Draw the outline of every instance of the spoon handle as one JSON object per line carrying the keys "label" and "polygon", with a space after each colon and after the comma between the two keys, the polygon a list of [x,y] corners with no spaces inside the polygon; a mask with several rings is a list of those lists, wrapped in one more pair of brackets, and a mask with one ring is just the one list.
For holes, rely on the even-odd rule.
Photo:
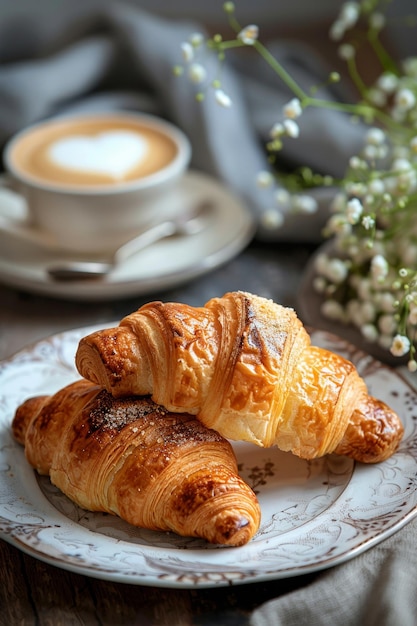
{"label": "spoon handle", "polygon": [[166,237],[173,235],[176,231],[176,224],[172,221],[164,221],[148,228],[118,248],[113,257],[113,263],[117,264],[125,260],[137,252]]}

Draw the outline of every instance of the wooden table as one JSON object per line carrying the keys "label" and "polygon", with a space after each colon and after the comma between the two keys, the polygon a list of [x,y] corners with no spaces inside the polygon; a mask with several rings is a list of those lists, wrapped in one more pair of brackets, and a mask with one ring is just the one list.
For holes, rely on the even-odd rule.
{"label": "wooden table", "polygon": [[[4,541],[0,541],[0,626],[119,625],[168,626],[239,626],[248,624],[251,611],[269,599],[308,583],[315,576],[309,575],[298,578],[211,589],[174,589],[117,583],[91,578],[59,569],[28,556]],[[287,246],[255,243],[225,266],[191,283],[167,291],[125,300],[96,303],[67,302],[16,291],[0,285],[0,359],[6,358],[23,347],[52,334],[77,327],[119,319],[137,308],[146,301],[156,299],[182,301],[194,305],[203,305],[209,298],[231,290],[241,289],[267,297],[288,306],[296,306],[296,295],[301,276],[312,250],[305,246]]]}

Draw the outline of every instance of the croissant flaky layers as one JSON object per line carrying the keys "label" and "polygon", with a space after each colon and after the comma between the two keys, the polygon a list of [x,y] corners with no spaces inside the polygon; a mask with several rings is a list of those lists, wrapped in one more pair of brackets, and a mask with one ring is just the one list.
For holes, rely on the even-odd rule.
{"label": "croissant flaky layers", "polygon": [[151,395],[153,400],[171,412],[185,412],[195,415],[201,423],[229,439],[249,441],[262,446],[275,446],[308,459],[334,452],[346,455],[363,462],[378,462],[388,457],[396,450],[403,433],[403,427],[399,418],[387,405],[369,395],[365,383],[351,362],[332,352],[311,345],[310,336],[293,310],[279,305],[267,299],[244,292],[232,292],[210,300],[201,308],[178,303],[151,302],[124,318],[117,327],[96,332],[80,340],[76,356],[76,366],[83,377],[106,388],[114,397]]}
{"label": "croissant flaky layers", "polygon": [[207,428],[192,416],[182,413],[174,414],[157,405],[148,397],[132,397],[117,399],[99,386],[81,379],[52,395],[30,398],[18,407],[12,425],[14,437],[24,445],[27,459],[39,473],[49,475],[52,482],[76,503],[85,509],[115,514],[133,525],[154,530],[171,530],[183,536],[201,537],[212,543],[235,546],[246,544],[257,531],[260,521],[260,507],[254,492],[239,476],[235,455],[229,442],[216,432]]}

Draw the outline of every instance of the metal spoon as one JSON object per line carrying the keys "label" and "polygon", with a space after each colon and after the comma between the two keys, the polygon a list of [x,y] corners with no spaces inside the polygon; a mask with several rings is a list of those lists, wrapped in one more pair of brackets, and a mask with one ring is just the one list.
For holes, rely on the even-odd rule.
{"label": "metal spoon", "polygon": [[151,226],[137,235],[133,239],[126,242],[115,251],[109,260],[103,261],[93,261],[63,260],[47,267],[46,271],[50,278],[57,281],[69,281],[91,279],[101,279],[105,277],[121,263],[134,254],[160,240],[175,235],[192,235],[198,233],[206,227],[208,218],[213,210],[213,204],[208,201],[203,201],[193,211]]}

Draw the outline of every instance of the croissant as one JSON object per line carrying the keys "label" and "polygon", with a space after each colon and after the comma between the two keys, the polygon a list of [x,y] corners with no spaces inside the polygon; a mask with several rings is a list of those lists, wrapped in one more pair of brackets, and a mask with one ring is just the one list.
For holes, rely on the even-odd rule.
{"label": "croissant", "polygon": [[260,521],[260,507],[254,492],[238,475],[236,459],[230,443],[214,431],[206,428],[192,416],[182,413],[173,414],[157,405],[148,397],[115,399],[104,389],[86,380],[80,380],[60,390],[54,395],[29,398],[17,408],[12,425],[13,436],[25,447],[26,460],[41,474],[49,475],[52,482],[73,501],[85,509],[111,513],[136,526],[163,531],[170,530],[184,536],[201,537],[212,543],[235,546],[246,544],[257,531]]}
{"label": "croissant", "polygon": [[124,318],[117,327],[94,332],[80,340],[76,354],[76,365],[81,375],[103,386],[116,397],[132,394],[151,394],[154,401],[172,411],[185,411],[195,415],[204,425],[217,431],[228,439],[249,441],[262,446],[275,446],[309,460],[333,452],[367,463],[378,462],[388,457],[396,450],[403,433],[403,426],[398,416],[385,404],[369,395],[365,383],[351,362],[334,353],[312,345],[310,336],[293,310],[258,296],[238,291],[210,300],[202,307],[193,307],[185,304],[150,302]]}

